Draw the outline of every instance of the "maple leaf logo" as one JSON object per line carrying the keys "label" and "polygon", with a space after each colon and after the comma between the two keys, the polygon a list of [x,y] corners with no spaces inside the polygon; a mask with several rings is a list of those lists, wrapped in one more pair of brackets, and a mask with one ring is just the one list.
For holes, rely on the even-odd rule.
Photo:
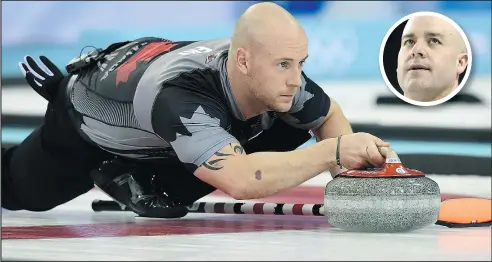
{"label": "maple leaf logo", "polygon": [[116,87],[122,82],[127,82],[130,75],[136,68],[138,62],[148,61],[157,55],[170,50],[170,49],[178,44],[167,42],[160,42],[156,43],[151,43],[143,48],[131,58],[119,67],[116,71]]}
{"label": "maple leaf logo", "polygon": [[210,114],[206,113],[202,106],[200,104],[190,117],[186,117],[179,116],[180,120],[184,126],[186,126],[187,131],[191,133],[191,134],[197,132],[198,132],[204,129],[204,127],[209,127],[220,126],[220,119],[212,116]]}

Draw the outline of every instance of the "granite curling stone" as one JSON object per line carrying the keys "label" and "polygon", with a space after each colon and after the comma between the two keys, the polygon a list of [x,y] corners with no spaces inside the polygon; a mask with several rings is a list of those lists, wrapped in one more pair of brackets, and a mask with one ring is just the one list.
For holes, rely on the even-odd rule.
{"label": "granite curling stone", "polygon": [[441,199],[439,186],[436,182],[426,177],[424,173],[420,171],[404,167],[396,154],[391,148],[387,148],[386,161],[383,167],[364,170],[349,170],[341,173],[327,184],[325,190],[324,205],[325,215],[330,225],[347,231],[358,232],[386,233],[401,232],[416,230],[435,223],[438,219]]}

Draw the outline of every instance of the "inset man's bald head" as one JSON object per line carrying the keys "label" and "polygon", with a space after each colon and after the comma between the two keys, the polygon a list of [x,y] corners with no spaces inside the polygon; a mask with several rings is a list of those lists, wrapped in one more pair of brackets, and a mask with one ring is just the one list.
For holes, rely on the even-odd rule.
{"label": "inset man's bald head", "polygon": [[408,20],[402,35],[402,39],[409,35],[413,34],[416,28],[424,28],[425,33],[432,34],[442,35],[455,48],[457,52],[462,53],[466,53],[467,52],[465,43],[463,38],[460,33],[455,26],[440,17],[428,15],[423,15],[421,16],[417,16]]}
{"label": "inset man's bald head", "polygon": [[398,57],[398,63],[397,74],[399,84],[403,91],[405,96],[415,101],[428,102],[435,101],[445,97],[454,91],[459,85],[458,81],[459,77],[465,70],[468,64],[468,53],[465,41],[457,27],[453,24],[439,16],[429,15],[418,15],[409,19],[403,31],[401,41],[401,45]]}

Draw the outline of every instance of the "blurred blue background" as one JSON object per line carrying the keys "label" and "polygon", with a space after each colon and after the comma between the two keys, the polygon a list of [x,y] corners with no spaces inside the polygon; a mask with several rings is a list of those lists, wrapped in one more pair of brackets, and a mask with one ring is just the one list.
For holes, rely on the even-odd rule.
{"label": "blurred blue background", "polygon": [[[473,172],[490,175],[490,160],[491,152],[490,132],[491,24],[491,1],[279,1],[278,3],[298,18],[308,34],[310,57],[305,65],[305,72],[341,104],[349,121],[359,130],[376,133],[385,139],[389,137],[393,147],[401,154],[417,154],[415,160],[405,159],[415,168],[436,173],[457,172]],[[27,88],[17,65],[25,55],[37,56],[46,55],[62,68],[86,46],[106,47],[113,42],[129,40],[146,36],[155,36],[177,40],[198,40],[225,37],[229,37],[236,20],[244,10],[257,1],[165,1],[161,2],[127,1],[106,1],[102,2],[80,1],[11,1],[2,3],[2,88],[9,87],[2,90],[2,143],[19,144],[41,120],[46,106],[45,101]],[[376,102],[384,91],[390,92],[382,81],[379,65],[379,51],[384,37],[392,25],[405,16],[417,11],[434,11],[450,17],[464,30],[472,47],[473,63],[470,78],[474,80],[468,92],[483,101],[473,107],[466,103],[448,107],[425,108],[381,105]],[[427,154],[442,155],[465,155],[463,159],[433,159]],[[431,125],[447,129],[446,134],[429,129]],[[481,160],[480,165],[473,158]]]}
{"label": "blurred blue background", "polygon": [[[20,77],[20,72],[16,64],[27,54],[34,55],[46,55],[63,67],[71,58],[78,55],[84,46],[93,45],[99,47],[105,47],[113,42],[145,36],[158,36],[175,40],[195,40],[229,36],[235,21],[242,12],[255,1],[230,2],[196,1],[191,2],[181,1],[151,2],[137,1],[133,2],[61,1],[12,1],[2,3],[2,78]],[[491,69],[491,1],[397,1],[366,2],[348,1],[344,2],[328,1],[280,1],[277,2],[297,17],[305,27],[310,39],[310,58],[306,65],[306,70],[310,76],[316,80],[360,80],[380,78],[378,59],[381,41],[391,25],[405,15],[418,11],[434,11],[444,14],[456,21],[467,34],[473,50],[473,66],[472,75],[489,76]]]}

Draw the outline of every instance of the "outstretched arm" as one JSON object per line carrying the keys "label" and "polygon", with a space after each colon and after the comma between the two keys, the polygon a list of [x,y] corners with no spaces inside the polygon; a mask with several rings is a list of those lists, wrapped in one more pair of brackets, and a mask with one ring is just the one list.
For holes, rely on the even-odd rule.
{"label": "outstretched arm", "polygon": [[[154,106],[153,127],[157,134],[170,144],[181,162],[198,178],[229,195],[237,199],[255,199],[262,198],[299,185],[317,175],[336,165],[336,139],[328,139],[307,147],[289,152],[261,152],[246,154],[239,141],[226,131],[228,125],[227,112],[217,106],[218,104],[199,96],[195,97],[179,89],[167,88],[162,91]],[[177,93],[182,99],[176,99]],[[186,99],[186,103],[181,102]]]}
{"label": "outstretched arm", "polygon": [[203,181],[211,185],[238,200],[245,199],[256,199],[266,197],[297,186],[321,173],[326,170],[332,168],[336,165],[335,160],[335,153],[336,143],[335,139],[328,139],[316,144],[298,150],[287,152],[259,152],[250,154],[246,154],[241,146],[236,143],[229,144],[217,152],[200,166],[195,172],[196,176]]}

